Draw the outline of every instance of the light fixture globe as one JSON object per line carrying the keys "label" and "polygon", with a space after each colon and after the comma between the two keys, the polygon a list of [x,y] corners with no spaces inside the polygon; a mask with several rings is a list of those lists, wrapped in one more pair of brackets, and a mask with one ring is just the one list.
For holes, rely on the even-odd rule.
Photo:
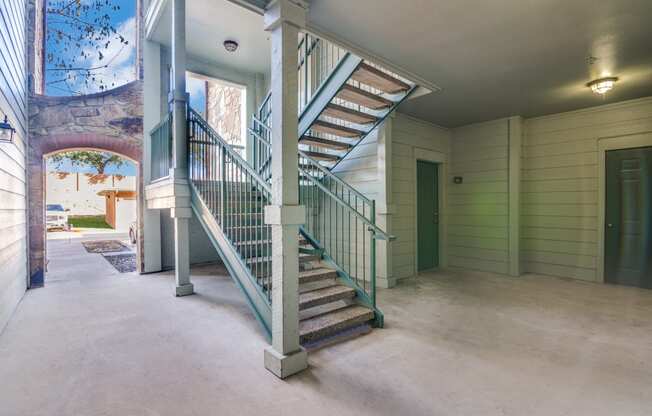
{"label": "light fixture globe", "polygon": [[592,81],[587,84],[587,87],[591,88],[592,91],[597,94],[604,95],[614,87],[615,83],[619,79],[616,77],[607,77],[598,79]]}
{"label": "light fixture globe", "polygon": [[236,41],[232,40],[225,40],[223,43],[224,48],[229,52],[235,52],[238,48],[239,44]]}

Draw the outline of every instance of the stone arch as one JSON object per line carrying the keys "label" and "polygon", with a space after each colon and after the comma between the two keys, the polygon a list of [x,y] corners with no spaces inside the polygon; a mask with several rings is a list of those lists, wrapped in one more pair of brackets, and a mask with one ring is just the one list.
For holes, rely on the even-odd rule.
{"label": "stone arch", "polygon": [[136,81],[102,93],[82,96],[62,97],[30,96],[28,161],[29,159],[29,186],[30,283],[32,287],[43,286],[46,267],[45,192],[45,156],[62,151],[80,149],[105,151],[115,153],[134,161],[138,167],[137,189],[138,197],[138,214],[139,240],[137,244],[138,268],[142,271],[143,255],[143,164],[143,132],[142,81]]}

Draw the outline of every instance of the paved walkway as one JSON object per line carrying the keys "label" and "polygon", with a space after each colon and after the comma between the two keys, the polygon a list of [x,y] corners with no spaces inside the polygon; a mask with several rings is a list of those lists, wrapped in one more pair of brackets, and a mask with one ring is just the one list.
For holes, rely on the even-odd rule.
{"label": "paved walkway", "polygon": [[174,285],[171,273],[150,275],[118,274],[101,258],[76,266],[83,254],[76,249],[66,261],[67,271],[50,280],[46,287],[28,292],[0,339],[0,416],[60,416],[307,415],[372,415],[403,416],[462,415],[567,416],[590,415],[652,415],[652,291],[531,276],[516,279],[476,273],[431,273],[396,289],[380,292],[380,301],[386,316],[386,329],[309,354],[310,370],[282,382],[263,369],[263,349],[267,344],[259,326],[223,268],[209,266],[192,269],[198,295],[182,298],[172,296]]}

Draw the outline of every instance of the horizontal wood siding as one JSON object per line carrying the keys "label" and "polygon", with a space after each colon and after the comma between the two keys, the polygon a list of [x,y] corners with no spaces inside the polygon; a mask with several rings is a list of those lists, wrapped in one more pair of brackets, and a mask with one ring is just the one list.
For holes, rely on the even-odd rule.
{"label": "horizontal wood siding", "polygon": [[[508,223],[509,208],[508,187],[508,120],[498,120],[492,122],[476,124],[453,129],[452,148],[448,205],[449,210],[448,243],[449,266],[506,274],[509,270],[508,239],[509,232]],[[453,176],[462,176],[463,184],[452,184]]]}
{"label": "horizontal wood siding", "polygon": [[26,86],[25,23],[25,0],[0,1],[0,50],[4,51],[0,55],[0,117],[7,115],[12,126],[17,130],[13,144],[0,143],[0,331],[4,328],[26,288],[27,274],[27,250],[26,155],[27,101]]}
{"label": "horizontal wood siding", "polygon": [[598,138],[639,133],[652,131],[652,99],[646,98],[583,110],[525,120],[525,131],[523,143],[521,233],[523,271],[592,281],[596,280],[598,239]]}
{"label": "horizontal wood siding", "polygon": [[399,113],[393,121],[392,138],[392,199],[395,206],[395,213],[392,218],[392,232],[397,238],[392,244],[392,257],[393,271],[392,275],[396,280],[415,276],[416,270],[416,159],[420,152],[427,151],[434,151],[450,155],[451,131],[434,125]]}

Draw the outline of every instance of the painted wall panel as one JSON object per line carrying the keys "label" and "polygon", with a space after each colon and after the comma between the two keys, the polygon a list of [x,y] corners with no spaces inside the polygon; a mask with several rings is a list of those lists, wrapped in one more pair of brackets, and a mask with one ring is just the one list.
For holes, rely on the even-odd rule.
{"label": "painted wall panel", "polygon": [[508,123],[506,119],[460,127],[452,130],[451,176],[462,176],[463,184],[453,184],[449,177],[449,218],[448,240],[449,266],[506,274],[509,270],[509,236],[508,219],[509,211],[508,178],[509,172]]}
{"label": "painted wall panel", "polygon": [[27,239],[26,144],[27,111],[25,37],[26,33],[25,18],[26,5],[24,0],[0,1],[0,48],[3,52],[0,56],[0,117],[7,115],[9,121],[17,131],[12,144],[0,143],[0,332],[4,328],[26,289],[27,275]]}
{"label": "painted wall panel", "polygon": [[524,271],[587,280],[596,280],[598,236],[598,141],[600,137],[618,136],[652,131],[652,98],[645,98],[615,104],[525,120],[522,169],[523,173],[521,217]]}

